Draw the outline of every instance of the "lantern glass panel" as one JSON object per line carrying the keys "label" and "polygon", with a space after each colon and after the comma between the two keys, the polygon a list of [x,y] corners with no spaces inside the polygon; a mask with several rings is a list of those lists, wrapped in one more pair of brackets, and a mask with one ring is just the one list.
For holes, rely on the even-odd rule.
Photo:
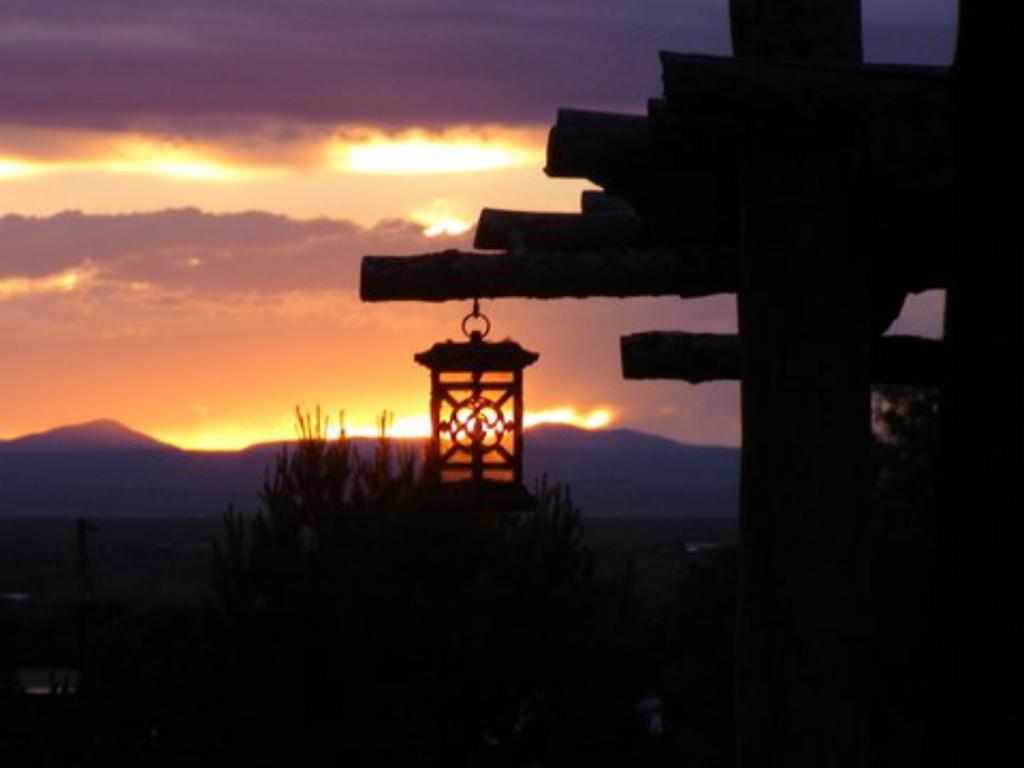
{"label": "lantern glass panel", "polygon": [[474,478],[494,482],[513,482],[516,478],[515,468],[517,395],[515,373],[480,373],[444,372],[438,377],[439,396],[437,446],[440,460],[441,480],[445,482],[457,482]]}
{"label": "lantern glass panel", "polygon": [[441,383],[462,384],[470,384],[472,381],[472,373],[467,371],[444,371],[439,374]]}
{"label": "lantern glass panel", "polygon": [[497,383],[510,384],[514,383],[515,374],[511,372],[490,372],[485,372],[481,374],[481,382],[492,384]]}

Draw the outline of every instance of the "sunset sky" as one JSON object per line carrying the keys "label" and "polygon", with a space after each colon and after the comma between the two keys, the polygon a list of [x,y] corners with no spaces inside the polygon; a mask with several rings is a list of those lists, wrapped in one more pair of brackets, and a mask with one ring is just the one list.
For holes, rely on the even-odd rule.
{"label": "sunset sky", "polygon": [[[294,405],[346,411],[349,427],[366,432],[381,409],[392,409],[403,431],[422,429],[427,393],[427,376],[411,355],[456,332],[465,305],[361,304],[356,293],[360,255],[409,253],[468,245],[481,206],[576,211],[583,183],[547,179],[542,172],[546,134],[559,105],[642,113],[647,98],[659,94],[658,49],[728,54],[726,0],[545,0],[511,3],[494,0],[0,0],[0,439],[106,416],[185,447],[228,448],[290,436]],[[535,418],[636,428],[691,442],[734,444],[740,439],[736,384],[628,383],[619,376],[618,336],[652,329],[734,331],[735,301],[725,297],[703,300],[500,301],[484,303],[498,336],[510,335],[542,356],[527,376],[527,405]],[[956,0],[868,0],[865,4],[866,51],[870,60],[945,63],[953,52]],[[900,328],[936,334],[942,297],[928,294],[909,305]]]}

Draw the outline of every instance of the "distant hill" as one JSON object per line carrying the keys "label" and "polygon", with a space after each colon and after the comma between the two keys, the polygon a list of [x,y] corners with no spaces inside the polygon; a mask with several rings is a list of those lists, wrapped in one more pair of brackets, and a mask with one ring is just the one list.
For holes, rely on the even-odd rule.
{"label": "distant hill", "polygon": [[12,440],[0,441],[0,452],[48,452],[114,450],[179,450],[142,433],[131,429],[113,420],[96,420],[80,424],[65,426],[39,433],[28,435]]}
{"label": "distant hill", "polygon": [[641,518],[734,516],[738,514],[739,450],[735,448],[687,445],[665,438],[629,430],[610,430],[590,431],[564,426],[547,425],[534,428],[526,432],[525,473],[531,480],[545,473],[552,480],[567,482],[571,487],[574,498],[587,516]]}
{"label": "distant hill", "polygon": [[[0,443],[0,517],[218,517],[231,503],[243,511],[255,511],[260,483],[280,447],[266,444],[235,452],[200,452],[180,450],[111,421],[97,421]],[[667,439],[627,430],[586,431],[565,426],[539,426],[526,433],[525,468],[529,485],[544,473],[552,480],[568,483],[585,516],[627,518],[699,518],[736,516],[738,505],[739,456],[738,449],[687,445]],[[371,441],[355,440],[362,447]]]}

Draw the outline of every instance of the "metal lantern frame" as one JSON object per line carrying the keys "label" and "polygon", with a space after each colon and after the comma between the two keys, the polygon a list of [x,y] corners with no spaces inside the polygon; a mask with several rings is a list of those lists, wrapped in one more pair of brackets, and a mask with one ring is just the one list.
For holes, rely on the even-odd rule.
{"label": "metal lantern frame", "polygon": [[[490,322],[475,303],[473,311],[463,319],[462,328],[468,340],[463,342],[448,341],[435,344],[431,349],[415,355],[415,361],[429,369],[431,374],[431,454],[434,474],[441,484],[467,483],[477,485],[521,485],[523,480],[523,370],[538,359],[539,355],[524,349],[514,341],[489,342],[484,340],[490,330]],[[481,327],[470,330],[472,323],[480,323]]]}

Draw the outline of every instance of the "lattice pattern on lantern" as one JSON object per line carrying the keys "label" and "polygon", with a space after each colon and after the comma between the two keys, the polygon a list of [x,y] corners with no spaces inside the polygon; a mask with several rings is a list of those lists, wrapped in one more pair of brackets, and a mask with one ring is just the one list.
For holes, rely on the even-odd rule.
{"label": "lattice pattern on lantern", "polygon": [[516,374],[486,373],[442,373],[439,378],[438,448],[443,482],[453,482],[477,479],[500,482],[516,481],[516,463],[518,431],[515,416],[518,404]]}
{"label": "lattice pattern on lantern", "polygon": [[415,360],[431,370],[431,387],[432,450],[437,478],[442,483],[474,482],[479,483],[522,483],[523,369],[539,358],[510,340],[494,343],[484,341],[485,332],[467,331],[468,342],[446,342],[435,344],[430,350],[416,355]]}

